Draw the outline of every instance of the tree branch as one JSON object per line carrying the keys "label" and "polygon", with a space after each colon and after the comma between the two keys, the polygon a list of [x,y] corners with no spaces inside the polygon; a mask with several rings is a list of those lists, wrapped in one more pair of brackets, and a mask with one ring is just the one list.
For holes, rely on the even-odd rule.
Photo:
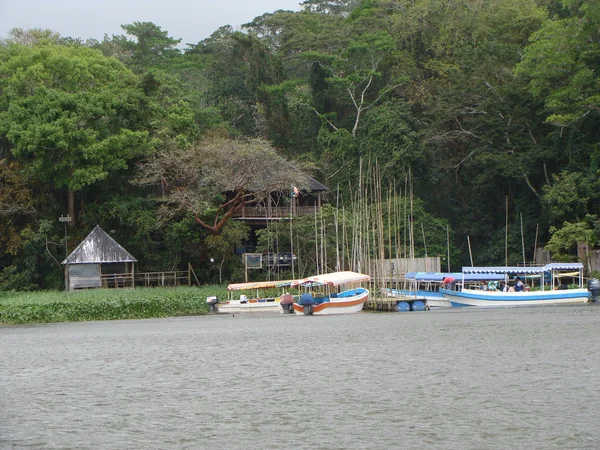
{"label": "tree branch", "polygon": [[522,171],[522,174],[527,184],[532,191],[538,199],[541,205],[542,202],[542,198],[541,197],[533,186],[525,173],[525,172]]}

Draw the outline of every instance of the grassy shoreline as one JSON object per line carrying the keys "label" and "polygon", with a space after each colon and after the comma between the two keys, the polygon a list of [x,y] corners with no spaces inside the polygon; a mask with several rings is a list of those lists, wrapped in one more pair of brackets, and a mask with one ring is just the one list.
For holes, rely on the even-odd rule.
{"label": "grassy shoreline", "polygon": [[190,287],[103,289],[81,290],[70,292],[48,291],[42,292],[0,293],[0,324],[25,324],[86,321],[155,318],[206,314],[208,310],[205,297],[216,295],[223,299],[226,291],[224,286],[204,286],[202,287]]}

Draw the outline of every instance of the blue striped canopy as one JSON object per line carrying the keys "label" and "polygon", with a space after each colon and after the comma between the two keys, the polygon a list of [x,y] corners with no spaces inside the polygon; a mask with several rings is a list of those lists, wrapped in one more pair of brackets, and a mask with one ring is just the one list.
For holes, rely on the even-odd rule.
{"label": "blue striped canopy", "polygon": [[[449,273],[427,272],[408,272],[404,277],[408,279],[413,279],[417,281],[422,281],[441,282],[447,277],[456,279],[457,281],[463,279],[463,273]],[[479,281],[483,280],[487,281],[492,280],[504,280],[504,274],[490,273],[483,274],[473,273],[474,274],[469,274],[464,277],[464,281]]]}
{"label": "blue striped canopy", "polygon": [[561,270],[569,270],[571,271],[583,269],[583,264],[579,263],[550,263],[545,266],[529,267],[508,266],[488,267],[463,267],[462,270],[464,274],[489,274],[493,273],[510,274],[540,274],[546,272]]}

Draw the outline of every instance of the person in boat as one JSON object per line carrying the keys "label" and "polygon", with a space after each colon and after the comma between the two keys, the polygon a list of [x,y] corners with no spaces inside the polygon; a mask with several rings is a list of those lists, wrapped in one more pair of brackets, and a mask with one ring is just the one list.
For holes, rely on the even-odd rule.
{"label": "person in boat", "polygon": [[444,277],[442,281],[443,287],[443,288],[453,290],[455,289],[456,279],[452,277]]}
{"label": "person in boat", "polygon": [[506,292],[508,291],[508,287],[506,283],[503,281],[501,281],[499,286],[498,290],[502,292]]}
{"label": "person in boat", "polygon": [[497,291],[497,282],[495,281],[489,281],[488,284],[488,290],[491,291]]}
{"label": "person in boat", "polygon": [[515,292],[520,292],[524,290],[524,284],[521,279],[520,277],[516,277],[515,281],[515,285],[514,288]]}
{"label": "person in boat", "polygon": [[489,290],[488,285],[484,280],[482,280],[480,285],[479,289],[482,290],[486,291]]}

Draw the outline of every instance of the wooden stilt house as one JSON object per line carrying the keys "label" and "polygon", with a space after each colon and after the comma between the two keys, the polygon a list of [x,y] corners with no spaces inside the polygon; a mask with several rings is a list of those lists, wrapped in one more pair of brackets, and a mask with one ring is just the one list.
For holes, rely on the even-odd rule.
{"label": "wooden stilt house", "polygon": [[88,235],[62,263],[65,271],[65,290],[105,287],[134,287],[134,266],[137,260],[102,229],[97,225]]}

